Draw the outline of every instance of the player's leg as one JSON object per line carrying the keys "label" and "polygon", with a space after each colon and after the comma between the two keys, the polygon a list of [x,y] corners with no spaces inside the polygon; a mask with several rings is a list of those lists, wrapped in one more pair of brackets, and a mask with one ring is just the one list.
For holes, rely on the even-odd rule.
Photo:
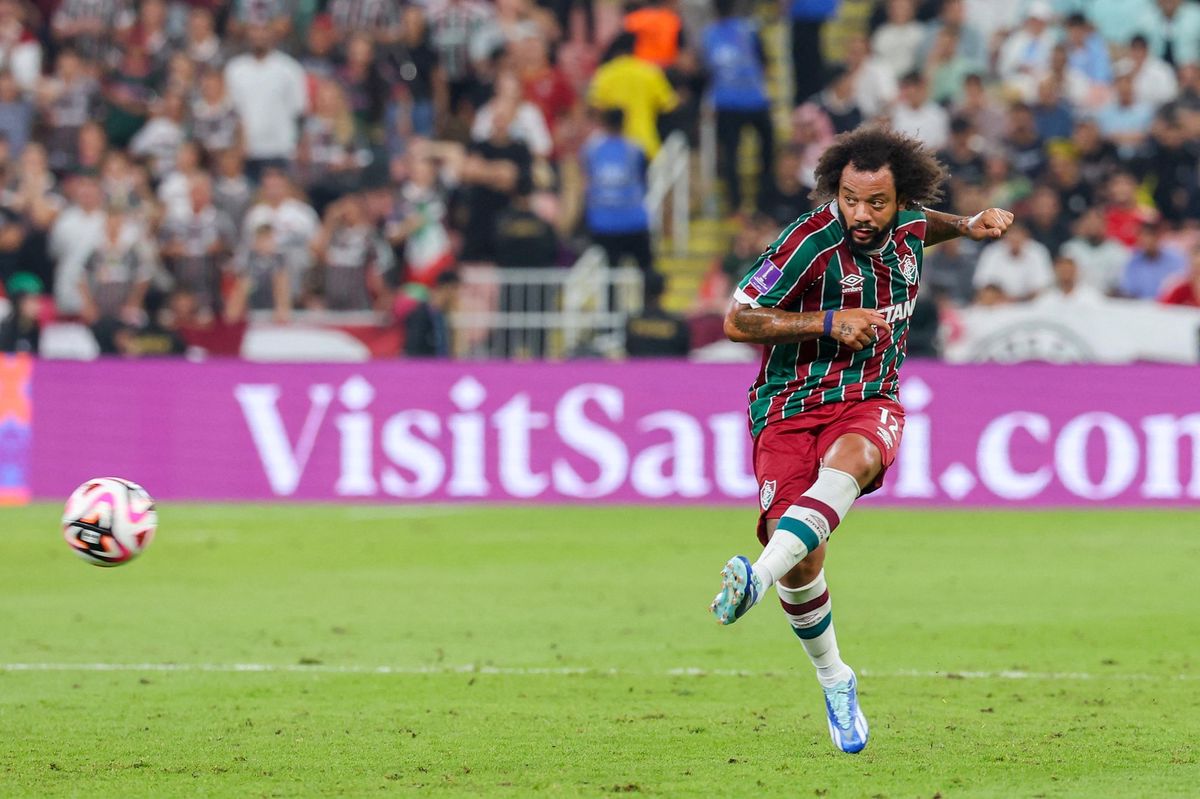
{"label": "player's leg", "polygon": [[839,437],[825,454],[815,482],[778,520],[777,529],[780,533],[773,535],[760,557],[753,565],[753,571],[765,588],[779,581],[827,540],[847,513],[864,488],[872,484],[882,470],[883,462],[881,452],[871,441],[859,434],[851,433]]}

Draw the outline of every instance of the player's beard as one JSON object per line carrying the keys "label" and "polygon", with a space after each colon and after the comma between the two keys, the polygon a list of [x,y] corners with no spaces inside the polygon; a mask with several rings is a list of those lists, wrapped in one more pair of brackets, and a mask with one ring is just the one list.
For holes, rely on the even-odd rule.
{"label": "player's beard", "polygon": [[[895,216],[884,228],[876,228],[872,225],[858,225],[845,227],[845,237],[852,251],[860,253],[873,253],[879,251],[884,245],[896,221]],[[854,235],[854,231],[861,229],[875,232],[868,240],[861,240]]]}

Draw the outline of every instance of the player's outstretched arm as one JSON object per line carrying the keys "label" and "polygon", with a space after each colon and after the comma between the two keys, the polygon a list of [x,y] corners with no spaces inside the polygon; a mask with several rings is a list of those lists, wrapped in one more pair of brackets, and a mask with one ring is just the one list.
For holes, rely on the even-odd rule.
{"label": "player's outstretched arm", "polygon": [[[769,345],[801,342],[816,339],[826,335],[826,312],[792,312],[770,307],[756,307],[733,300],[724,320],[724,332],[729,339],[736,342]],[[828,337],[858,352],[876,340],[880,330],[890,334],[891,328],[882,314],[872,309],[852,309],[832,312]]]}
{"label": "player's outstretched arm", "polygon": [[1002,236],[1014,220],[1014,215],[1007,210],[996,208],[989,208],[969,218],[926,209],[925,213],[927,223],[924,244],[929,247],[962,235],[977,241],[996,239]]}

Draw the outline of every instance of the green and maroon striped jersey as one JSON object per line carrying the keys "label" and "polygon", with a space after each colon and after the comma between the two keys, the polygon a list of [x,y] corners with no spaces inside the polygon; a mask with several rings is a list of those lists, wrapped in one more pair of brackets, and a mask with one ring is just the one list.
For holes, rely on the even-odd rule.
{"label": "green and maroon striped jersey", "polygon": [[897,400],[899,367],[904,360],[909,319],[915,304],[922,266],[926,218],[922,211],[902,210],[885,245],[874,255],[850,250],[835,200],[795,220],[765,251],[739,285],[734,298],[743,304],[802,312],[864,308],[880,310],[892,326],[891,336],[882,332],[875,344],[857,352],[827,337],[803,342],[765,346],[760,372],[749,394],[751,431],[756,436],[764,426],[824,404],[882,396]]}

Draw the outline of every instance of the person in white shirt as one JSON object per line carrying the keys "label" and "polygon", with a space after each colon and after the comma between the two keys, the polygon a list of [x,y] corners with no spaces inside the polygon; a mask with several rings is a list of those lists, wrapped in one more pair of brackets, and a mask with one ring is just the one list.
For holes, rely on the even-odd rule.
{"label": "person in white shirt", "polygon": [[273,48],[273,36],[267,25],[253,24],[246,29],[251,52],[233,58],[225,68],[226,86],[243,126],[243,139],[248,173],[256,179],[265,167],[285,165],[294,158],[298,141],[298,120],[308,109],[307,85],[304,71],[296,59]]}
{"label": "person in white shirt", "polygon": [[509,129],[509,137],[526,145],[535,158],[549,158],[553,148],[553,141],[543,115],[536,105],[522,99],[520,81],[512,71],[504,71],[497,75],[494,96],[478,110],[471,128],[471,138],[475,141],[485,141],[491,138],[495,111],[498,105],[503,104],[515,109]]}
{"label": "person in white shirt", "polygon": [[1076,224],[1075,231],[1076,235],[1063,244],[1061,254],[1071,258],[1080,268],[1079,280],[1105,295],[1110,295],[1116,292],[1123,269],[1129,258],[1129,250],[1119,242],[1105,236],[1105,216],[1099,207],[1092,207],[1082,214]]}
{"label": "person in white shirt", "polygon": [[878,28],[871,39],[871,48],[874,56],[891,69],[893,75],[898,78],[918,67],[917,53],[926,37],[926,27],[915,19],[915,0],[887,0],[887,22]]}
{"label": "person in white shirt", "polygon": [[1160,58],[1150,53],[1146,37],[1139,34],[1131,39],[1128,52],[1128,60],[1121,63],[1118,67],[1118,72],[1132,72],[1134,97],[1137,102],[1146,104],[1156,109],[1178,97],[1179,87],[1174,69]]}
{"label": "person in white shirt", "polygon": [[49,234],[48,251],[55,263],[54,298],[58,313],[67,316],[79,315],[83,311],[84,299],[79,289],[87,259],[104,237],[107,213],[103,207],[103,194],[96,178],[87,175],[74,178],[68,192],[73,202],[59,214]]}
{"label": "person in white shirt", "polygon": [[887,107],[896,97],[898,92],[896,79],[889,68],[878,59],[871,56],[869,47],[866,37],[860,34],[852,34],[846,40],[846,65],[854,85],[856,101],[865,118],[870,119],[886,111]]}
{"label": "person in white shirt", "polygon": [[1007,301],[1028,301],[1054,284],[1054,275],[1050,254],[1045,246],[1031,239],[1027,229],[1019,222],[1010,227],[1004,239],[986,246],[980,255],[973,281],[976,290],[981,293],[997,289]]}
{"label": "person in white shirt", "polygon": [[1049,65],[1052,51],[1059,38],[1059,32],[1050,24],[1053,17],[1053,11],[1049,5],[1039,0],[1030,5],[1022,27],[1006,39],[1000,49],[997,61],[997,71],[1003,80],[1009,81],[1022,74],[1044,72]]}
{"label": "person in white shirt", "polygon": [[914,72],[905,76],[900,82],[900,98],[892,107],[890,114],[892,128],[918,139],[935,151],[943,148],[949,139],[949,116],[944,108],[930,100],[926,80],[920,73]]}
{"label": "person in white shirt", "polygon": [[1078,263],[1068,255],[1060,254],[1053,262],[1054,285],[1036,298],[1035,302],[1040,305],[1055,306],[1085,304],[1095,305],[1103,302],[1106,297],[1092,285],[1082,280]]}
{"label": "person in white shirt", "polygon": [[291,182],[281,170],[275,167],[267,167],[263,173],[259,202],[247,212],[242,224],[241,247],[243,251],[250,249],[257,231],[264,225],[272,227],[276,244],[285,256],[297,291],[302,277],[311,264],[310,245],[321,226],[320,219],[312,207],[295,197]]}

